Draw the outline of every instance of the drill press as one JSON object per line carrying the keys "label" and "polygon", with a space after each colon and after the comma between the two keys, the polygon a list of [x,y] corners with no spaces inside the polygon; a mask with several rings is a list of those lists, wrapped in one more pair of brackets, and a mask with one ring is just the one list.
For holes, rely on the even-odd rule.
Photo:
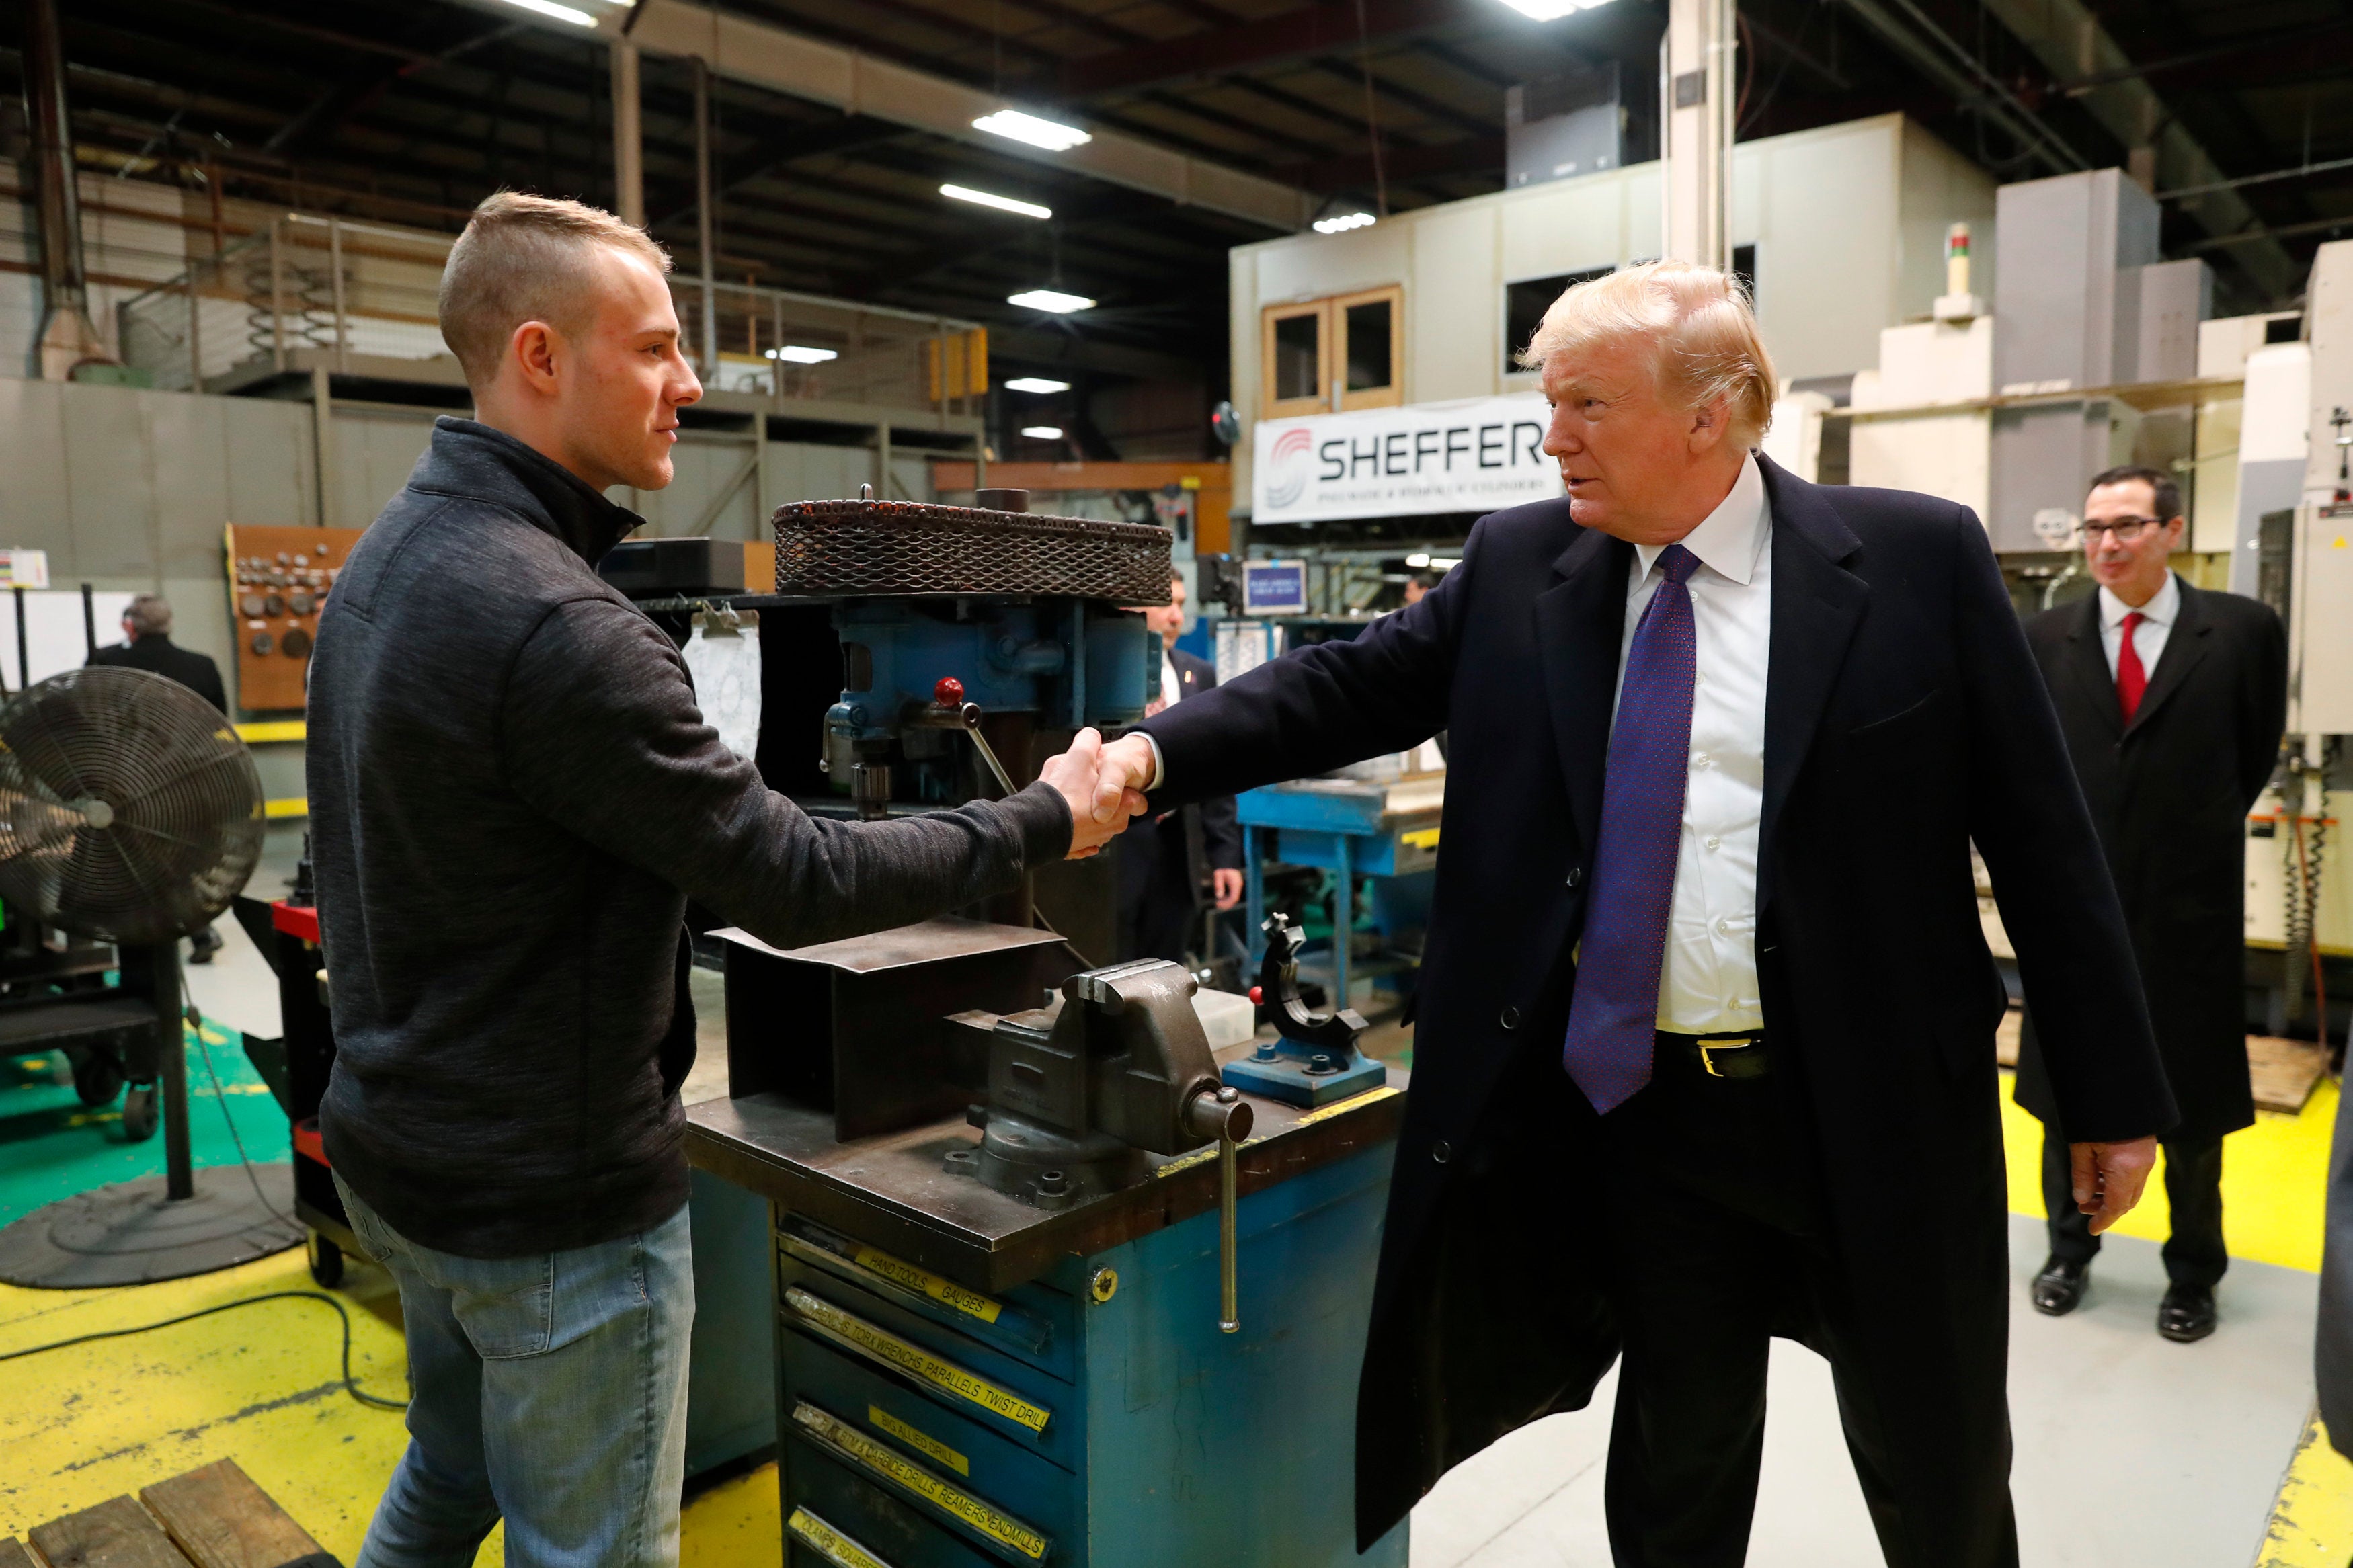
{"label": "drill press", "polygon": [[[1107,963],[1108,951],[1038,928],[1026,896],[967,915],[786,952],[724,931],[730,1095],[688,1108],[691,1158],[770,1204],[783,1514],[788,1563],[1287,1568],[1357,1563],[1348,1488],[1299,1484],[1346,1464],[1377,1236],[1403,1100],[1377,1063],[1353,1095],[1309,1106],[1264,1098],[1226,1080],[1193,1005],[1194,978],[1168,963]],[[796,780],[811,807],[872,817],[948,806],[1016,787],[1081,723],[1123,724],[1142,716],[1150,643],[1128,605],[1166,601],[1168,539],[1156,528],[865,501],[805,503],[778,512],[778,597],[761,603],[764,625],[822,625],[835,647],[800,638],[797,667],[830,654],[842,683],[818,708],[807,679],[765,710],[760,763],[776,786],[816,736],[822,766]],[[1061,870],[1109,903],[1112,879],[1085,861]],[[1403,1568],[1403,1525],[1360,1561]],[[770,662],[797,657],[789,636],[764,649]]]}

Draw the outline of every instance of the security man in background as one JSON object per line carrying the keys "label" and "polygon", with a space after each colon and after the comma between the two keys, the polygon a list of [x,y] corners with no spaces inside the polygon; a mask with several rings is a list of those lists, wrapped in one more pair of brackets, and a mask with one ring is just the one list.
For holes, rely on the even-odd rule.
{"label": "security man in background", "polygon": [[[2166,1339],[2194,1342],[2215,1331],[2214,1289],[2226,1269],[2221,1191],[2222,1136],[2253,1122],[2243,1007],[2243,818],[2274,771],[2284,726],[2286,655],[2283,626],[2270,607],[2253,598],[2194,588],[2169,571],[2168,555],[2181,547],[2185,525],[2175,479],[2151,468],[2116,467],[2094,478],[2085,508],[2084,554],[2097,594],[2026,623],[2127,918],[2150,1016],[2182,1121],[2162,1142],[2172,1232],[2163,1255],[2170,1284],[2157,1318]],[[2050,1217],[2051,1256],[2031,1287],[2037,1310],[2062,1316],[2081,1302],[2099,1240],[2073,1199],[2068,1142],[2030,1013],[2022,1037],[2016,1100],[2044,1122],[2043,1186]]]}
{"label": "security man in background", "polygon": [[[224,685],[217,666],[208,655],[176,646],[171,639],[172,608],[162,595],[144,594],[134,596],[121,618],[125,642],[96,648],[86,660],[89,665],[130,668],[164,676],[194,690],[226,716],[227,711]],[[223,944],[223,938],[208,926],[191,938],[190,963],[209,964]]]}
{"label": "security man in background", "polygon": [[[1219,912],[1233,909],[1243,893],[1242,843],[1235,798],[1229,794],[1155,816],[1137,816],[1119,840],[1121,952],[1124,958],[1158,957],[1184,964],[1187,944],[1199,933],[1203,868],[1208,868],[1211,902]],[[1155,695],[1146,702],[1149,714],[1218,685],[1214,665],[1174,647],[1182,630],[1187,591],[1182,575],[1172,572],[1169,604],[1141,608],[1147,626],[1161,637],[1162,652]]]}

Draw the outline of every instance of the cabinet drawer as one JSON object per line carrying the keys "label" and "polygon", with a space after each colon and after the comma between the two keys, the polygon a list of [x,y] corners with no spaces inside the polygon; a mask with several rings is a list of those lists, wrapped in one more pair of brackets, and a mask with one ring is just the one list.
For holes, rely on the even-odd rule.
{"label": "cabinet drawer", "polygon": [[1075,1377],[1078,1303],[1063,1293],[1038,1284],[1026,1284],[995,1297],[971,1290],[878,1248],[801,1216],[786,1215],[776,1227],[779,1292],[814,1269],[853,1284],[870,1297],[1001,1351],[1068,1382]]}
{"label": "cabinet drawer", "polygon": [[841,1568],[870,1568],[851,1553],[828,1550],[827,1535],[846,1536],[881,1568],[1003,1568],[1000,1563],[972,1547],[913,1508],[801,1442],[788,1438],[779,1452],[786,1468],[786,1535],[797,1551],[806,1549],[813,1560]]}
{"label": "cabinet drawer", "polygon": [[791,1429],[793,1411],[805,1401],[874,1439],[888,1443],[916,1462],[1061,1543],[1076,1540],[1080,1522],[1079,1479],[1068,1469],[976,1419],[958,1413],[901,1378],[814,1336],[791,1330],[780,1336],[784,1375],[783,1427]]}
{"label": "cabinet drawer", "polygon": [[853,1359],[903,1380],[953,1411],[1074,1468],[1082,1451],[1080,1433],[1084,1410],[1074,1387],[986,1345],[945,1332],[931,1321],[899,1310],[822,1273],[810,1271],[780,1292],[780,1313],[787,1331],[819,1339]]}
{"label": "cabinet drawer", "polygon": [[974,1546],[1017,1568],[1031,1568],[1065,1560],[1053,1555],[1053,1542],[1042,1530],[984,1496],[965,1478],[912,1457],[891,1441],[868,1434],[862,1420],[842,1418],[806,1399],[796,1402],[786,1430],[791,1438],[906,1504]]}

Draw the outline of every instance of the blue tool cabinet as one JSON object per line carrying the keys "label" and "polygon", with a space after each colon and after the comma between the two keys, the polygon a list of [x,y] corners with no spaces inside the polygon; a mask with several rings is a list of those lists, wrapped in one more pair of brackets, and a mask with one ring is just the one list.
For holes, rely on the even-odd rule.
{"label": "blue tool cabinet", "polygon": [[1044,1564],[1056,1568],[1405,1568],[1409,1526],[1402,1523],[1361,1558],[1353,1547],[1354,1404],[1394,1143],[1387,1141],[1250,1193],[1240,1201],[1240,1332],[1219,1332],[1217,1215],[1206,1212],[1085,1257],[1070,1256],[1041,1278],[993,1294],[965,1289],[779,1205],[775,1213],[781,1486],[788,1563],[837,1568],[985,1568]]}

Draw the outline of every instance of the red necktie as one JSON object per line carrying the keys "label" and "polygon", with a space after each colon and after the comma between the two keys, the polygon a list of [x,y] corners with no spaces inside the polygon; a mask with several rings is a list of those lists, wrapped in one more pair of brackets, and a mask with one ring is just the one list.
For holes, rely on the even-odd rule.
{"label": "red necktie", "polygon": [[2147,618],[2139,611],[2127,613],[2122,623],[2122,639],[2116,672],[2117,693],[2124,721],[2128,725],[2132,722],[2147,685],[2146,671],[2135,646],[2135,628]]}

